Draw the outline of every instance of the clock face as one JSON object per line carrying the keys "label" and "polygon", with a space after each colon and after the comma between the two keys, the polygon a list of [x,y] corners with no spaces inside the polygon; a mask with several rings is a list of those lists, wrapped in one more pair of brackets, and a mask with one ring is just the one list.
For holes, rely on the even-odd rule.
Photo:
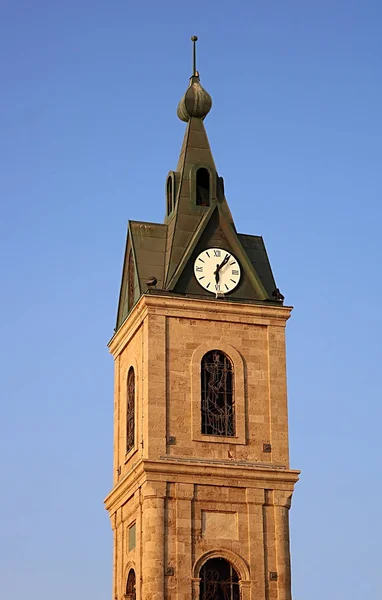
{"label": "clock face", "polygon": [[212,293],[219,294],[225,294],[234,290],[240,281],[241,271],[239,263],[232,253],[220,248],[208,248],[198,255],[194,264],[194,274],[198,282],[203,288]]}

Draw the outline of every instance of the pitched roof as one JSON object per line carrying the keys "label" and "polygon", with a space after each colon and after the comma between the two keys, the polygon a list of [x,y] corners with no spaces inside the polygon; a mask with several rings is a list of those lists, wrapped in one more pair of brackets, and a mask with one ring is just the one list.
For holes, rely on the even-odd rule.
{"label": "pitched roof", "polygon": [[272,294],[276,288],[276,285],[267,253],[263,239],[261,236],[257,236],[245,234],[237,234],[239,240],[252,265],[263,285],[267,293],[268,298],[272,300]]}
{"label": "pitched roof", "polygon": [[128,315],[129,271],[128,266],[129,262],[130,250],[131,250],[134,263],[134,300],[133,305],[147,289],[146,281],[154,275],[157,280],[157,287],[162,290],[164,283],[164,261],[167,225],[147,222],[129,221],[120,293],[116,329],[118,329]]}
{"label": "pitched roof", "polygon": [[[262,237],[237,233],[224,192],[223,179],[218,175],[203,121],[210,107],[208,94],[199,86],[199,77],[195,74],[180,106],[180,117],[188,121],[176,170],[172,175],[170,213],[165,218],[164,224],[130,221],[129,225],[118,312],[117,329],[126,317],[132,301],[128,300],[129,288],[129,257],[133,256],[135,279],[133,297],[134,304],[147,289],[146,281],[152,276],[157,279],[157,289],[176,294],[193,294],[209,296],[207,291],[202,291],[194,277],[192,264],[196,253],[214,242],[234,254],[240,262],[243,275],[239,284],[229,297],[233,300],[261,301],[276,301],[273,295],[276,286]],[[206,192],[198,176],[199,169],[207,169],[208,200],[199,205],[197,201],[197,191]],[[173,196],[175,203],[171,208]]]}
{"label": "pitched roof", "polygon": [[175,196],[176,200],[174,214],[168,221],[168,235],[166,247],[165,272],[165,282],[167,286],[173,275],[175,270],[200,223],[205,213],[204,207],[194,205],[190,200],[192,192],[191,173],[194,166],[208,167],[215,173],[216,168],[202,119],[192,118],[188,121],[176,171],[179,179]]}

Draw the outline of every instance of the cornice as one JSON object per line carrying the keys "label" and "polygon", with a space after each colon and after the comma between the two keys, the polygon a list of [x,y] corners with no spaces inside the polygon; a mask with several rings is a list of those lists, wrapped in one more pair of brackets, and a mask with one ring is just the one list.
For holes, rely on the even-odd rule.
{"label": "cornice", "polygon": [[147,314],[147,306],[143,299],[146,295],[143,295],[136,304],[124,322],[108,343],[108,347],[110,352],[113,356],[117,356],[129,340],[136,332],[141,325]]}
{"label": "cornice", "polygon": [[176,475],[191,476],[190,483],[203,483],[211,485],[213,480],[215,485],[218,478],[227,486],[227,479],[244,481],[249,482],[262,482],[262,488],[264,481],[276,483],[295,484],[298,480],[299,471],[287,469],[280,466],[251,463],[243,464],[243,460],[239,463],[229,464],[225,461],[213,461],[193,459],[188,460],[183,458],[161,457],[161,460],[144,461],[144,469],[145,473],[157,474],[162,476]]}
{"label": "cornice", "polygon": [[210,300],[182,297],[160,294],[143,294],[125,321],[109,342],[108,347],[114,356],[118,355],[148,314],[207,320],[224,321],[252,324],[280,326],[284,327],[291,314],[292,307],[261,304],[255,304],[235,302],[230,302],[225,299]]}
{"label": "cornice", "polygon": [[145,482],[144,461],[140,460],[136,464],[132,466],[131,470],[117,483],[104,500],[105,508],[109,511],[110,517],[120,506],[124,505],[124,501],[132,496],[137,489]]}
{"label": "cornice", "polygon": [[[194,298],[154,295],[147,294],[144,297],[149,308],[159,311],[164,309],[174,311],[179,311],[184,315],[189,312],[186,316],[194,316],[205,319],[210,319],[221,320],[221,318],[234,317],[257,319],[261,319],[266,324],[273,324],[270,322],[276,320],[281,321],[285,324],[286,320],[290,317],[292,307],[277,306],[273,305],[245,303],[237,302],[230,302],[225,299],[209,300]],[[177,316],[172,311],[171,315]],[[202,313],[208,312],[208,315]]]}
{"label": "cornice", "polygon": [[273,464],[239,463],[228,464],[224,461],[209,461],[205,459],[194,459],[174,458],[169,456],[156,460],[140,460],[113,489],[105,499],[105,507],[111,516],[145,481],[155,482],[172,481],[203,485],[218,485],[238,487],[280,489],[292,492],[295,484],[299,478],[300,471],[287,469]]}

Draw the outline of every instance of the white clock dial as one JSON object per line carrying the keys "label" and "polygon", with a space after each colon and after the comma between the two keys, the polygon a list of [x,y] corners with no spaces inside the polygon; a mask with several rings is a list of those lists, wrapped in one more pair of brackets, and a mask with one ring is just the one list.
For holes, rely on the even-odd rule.
{"label": "white clock dial", "polygon": [[238,261],[232,253],[221,248],[208,248],[199,254],[194,263],[194,274],[198,282],[203,288],[212,293],[219,294],[225,294],[234,290],[240,281],[241,271]]}

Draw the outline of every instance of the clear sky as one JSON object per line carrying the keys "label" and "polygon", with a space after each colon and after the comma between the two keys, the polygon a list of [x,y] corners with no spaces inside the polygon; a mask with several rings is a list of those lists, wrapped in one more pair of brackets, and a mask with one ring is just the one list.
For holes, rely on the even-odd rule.
{"label": "clear sky", "polygon": [[214,107],[205,122],[219,174],[224,176],[227,198],[239,232],[264,236],[278,286],[295,310],[288,326],[288,372],[290,419],[291,466],[302,469],[291,512],[293,600],[381,600],[381,513],[381,310],[381,184],[382,3],[378,0],[173,1],[85,0],[2,0],[0,23],[1,372],[1,402],[0,589],[3,600],[111,599],[112,534],[102,503],[112,484],[113,362],[105,346],[114,328],[127,219],[162,221],[164,214],[164,184],[167,171],[175,168],[185,126],[176,118],[176,107],[191,74],[191,34],[198,34],[198,64],[202,83],[213,97]]}

